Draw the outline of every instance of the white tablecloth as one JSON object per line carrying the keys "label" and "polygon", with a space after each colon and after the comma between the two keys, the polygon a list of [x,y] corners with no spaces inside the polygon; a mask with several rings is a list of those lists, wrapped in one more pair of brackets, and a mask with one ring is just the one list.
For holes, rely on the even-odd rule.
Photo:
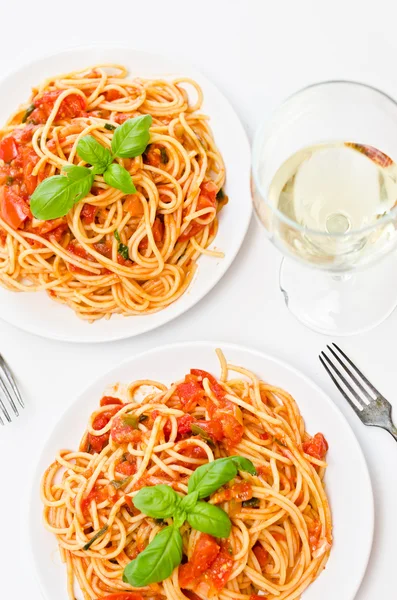
{"label": "white tablecloth", "polygon": [[[397,96],[397,33],[394,2],[379,0],[375,2],[340,0],[326,3],[315,0],[244,0],[171,0],[96,2],[37,0],[3,3],[0,43],[0,76],[37,56],[73,45],[95,42],[124,42],[137,48],[183,57],[213,80],[230,99],[251,136],[260,121],[289,93],[309,83],[324,79],[350,78],[374,84]],[[397,516],[397,447],[395,441],[383,430],[365,428],[329,382],[317,358],[327,339],[303,327],[288,313],[278,288],[279,255],[267,240],[257,224],[252,222],[241,252],[221,283],[199,304],[179,319],[151,333],[126,341],[96,346],[57,343],[26,334],[0,321],[0,352],[5,356],[20,382],[27,407],[22,416],[11,425],[0,430],[1,518],[0,569],[0,597],[39,600],[41,596],[28,553],[25,517],[28,507],[30,476],[42,443],[64,409],[87,383],[128,356],[161,344],[175,341],[209,339],[241,343],[285,359],[311,377],[327,391],[348,419],[362,446],[368,462],[374,487],[376,508],[375,539],[369,566],[356,600],[390,599],[395,591]],[[397,313],[371,333],[344,340],[342,345],[397,408],[395,380]]]}

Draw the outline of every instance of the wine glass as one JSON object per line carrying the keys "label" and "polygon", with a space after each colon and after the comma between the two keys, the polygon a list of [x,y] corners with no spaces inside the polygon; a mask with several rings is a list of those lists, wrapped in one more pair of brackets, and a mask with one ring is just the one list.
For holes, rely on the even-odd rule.
{"label": "wine glass", "polygon": [[370,86],[349,81],[331,81],[312,85],[289,97],[258,130],[253,147],[252,192],[255,211],[271,240],[284,254],[280,270],[280,287],[289,310],[304,324],[321,333],[332,335],[347,335],[364,331],[374,327],[390,315],[397,303],[397,261],[393,251],[397,242],[397,105],[391,97]]}

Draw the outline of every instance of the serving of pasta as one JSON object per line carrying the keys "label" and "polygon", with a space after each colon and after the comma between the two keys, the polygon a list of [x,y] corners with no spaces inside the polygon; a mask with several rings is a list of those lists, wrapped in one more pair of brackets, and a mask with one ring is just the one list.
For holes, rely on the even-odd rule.
{"label": "serving of pasta", "polygon": [[34,89],[28,102],[17,109],[0,132],[0,284],[10,290],[20,292],[45,290],[53,300],[67,305],[82,319],[90,322],[117,314],[129,316],[153,313],[167,307],[181,296],[191,283],[201,254],[222,258],[222,252],[208,248],[217,236],[219,210],[228,201],[224,192],[225,168],[208,123],[208,117],[201,112],[203,97],[199,84],[190,79],[129,79],[126,67],[115,65],[100,65],[50,78]]}
{"label": "serving of pasta", "polygon": [[328,445],[322,434],[308,435],[296,401],[285,391],[261,380],[246,368],[228,364],[221,351],[217,350],[220,363],[220,377],[193,367],[184,378],[168,387],[159,381],[140,380],[130,383],[125,397],[104,395],[90,418],[78,448],[60,449],[42,478],[41,492],[46,528],[56,536],[60,553],[66,565],[69,598],[120,600],[166,599],[171,600],[296,600],[324,569],[332,544],[332,526],[330,510],[323,483]]}

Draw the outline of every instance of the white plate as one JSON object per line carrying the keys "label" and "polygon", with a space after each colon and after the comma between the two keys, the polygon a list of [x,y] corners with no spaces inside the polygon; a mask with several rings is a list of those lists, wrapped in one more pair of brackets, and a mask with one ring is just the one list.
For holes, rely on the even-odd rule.
{"label": "white plate", "polygon": [[16,293],[0,288],[1,318],[17,327],[38,335],[59,340],[77,342],[102,342],[132,337],[160,326],[180,315],[194,305],[210,291],[226,272],[236,255],[244,239],[251,216],[250,177],[250,149],[247,137],[238,117],[229,103],[216,87],[202,75],[187,65],[159,56],[137,51],[130,48],[100,46],[73,49],[38,60],[10,75],[0,82],[0,123],[5,122],[18,106],[29,97],[31,88],[49,76],[82,68],[98,63],[118,63],[128,66],[131,76],[154,77],[176,77],[183,76],[195,79],[202,87],[204,94],[203,112],[210,116],[210,123],[215,139],[226,165],[226,189],[230,201],[220,215],[218,235],[211,247],[223,250],[226,258],[220,259],[202,255],[199,259],[197,273],[190,287],[176,302],[159,312],[150,315],[125,317],[116,314],[109,320],[101,320],[93,324],[89,324],[79,319],[70,308],[52,301],[45,292],[31,293]]}
{"label": "white plate", "polygon": [[[353,600],[364,574],[372,545],[374,512],[372,489],[367,467],[360,447],[346,420],[325,393],[299,372],[278,360],[255,351],[234,345],[199,342],[165,346],[128,359],[90,385],[68,409],[50,435],[42,453],[34,480],[32,493],[28,528],[37,572],[44,597],[48,600],[67,600],[66,585],[66,571],[58,556],[56,538],[44,529],[41,517],[42,507],[39,495],[39,483],[42,475],[60,448],[77,448],[89,416],[96,408],[106,385],[118,382],[126,383],[136,379],[155,379],[168,384],[183,376],[191,368],[201,368],[219,374],[219,365],[215,352],[215,347],[221,347],[228,361],[250,369],[262,378],[287,390],[297,401],[309,432],[313,434],[322,431],[329,443],[330,448],[327,459],[329,465],[326,475],[326,487],[331,506],[334,526],[334,544],[326,569],[304,594],[304,600]],[[81,600],[81,595],[77,595],[77,600]]]}

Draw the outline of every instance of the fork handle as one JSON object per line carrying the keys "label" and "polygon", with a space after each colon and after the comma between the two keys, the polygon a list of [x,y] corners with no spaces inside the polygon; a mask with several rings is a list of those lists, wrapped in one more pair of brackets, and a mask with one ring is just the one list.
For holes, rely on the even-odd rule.
{"label": "fork handle", "polygon": [[395,427],[392,423],[387,429],[387,431],[391,434],[393,438],[397,441],[397,427]]}

